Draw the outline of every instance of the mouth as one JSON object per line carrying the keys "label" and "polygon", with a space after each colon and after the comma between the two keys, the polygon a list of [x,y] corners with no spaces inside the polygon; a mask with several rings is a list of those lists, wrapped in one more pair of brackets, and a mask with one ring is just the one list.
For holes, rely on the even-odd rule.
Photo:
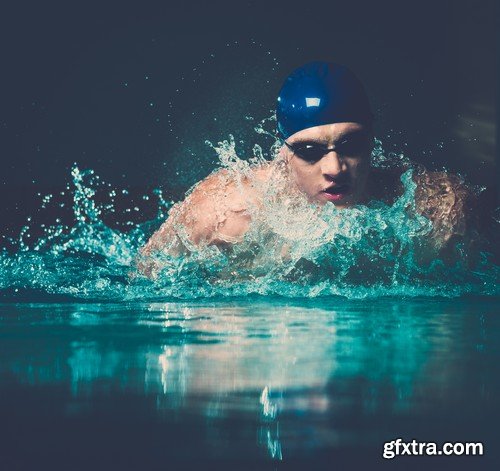
{"label": "mouth", "polygon": [[321,191],[321,195],[326,199],[330,201],[341,201],[346,197],[349,192],[350,188],[348,184],[342,184],[338,185],[334,185]]}

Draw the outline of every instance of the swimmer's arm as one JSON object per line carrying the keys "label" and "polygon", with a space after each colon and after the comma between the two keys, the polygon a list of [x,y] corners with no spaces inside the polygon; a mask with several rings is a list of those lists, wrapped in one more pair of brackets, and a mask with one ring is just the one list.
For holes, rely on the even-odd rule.
{"label": "swimmer's arm", "polygon": [[461,244],[464,250],[462,257],[471,266],[475,262],[477,236],[475,229],[477,225],[477,198],[458,176],[441,172],[426,172],[416,176],[417,189],[416,196],[417,211],[431,221],[433,227],[428,240],[430,248],[427,253],[428,262],[436,257],[448,264],[454,264],[458,258],[457,245]]}
{"label": "swimmer's arm", "polygon": [[240,241],[247,230],[250,222],[250,218],[238,200],[239,196],[229,184],[221,193],[221,187],[227,183],[223,178],[224,174],[215,174],[202,181],[186,199],[173,207],[168,218],[159,229],[153,235],[141,250],[137,266],[140,272],[151,277],[161,269],[160,263],[155,259],[153,255],[164,254],[175,257],[185,256],[200,247],[212,245],[223,247]]}
{"label": "swimmer's arm", "polygon": [[210,236],[210,212],[205,204],[198,206],[188,199],[173,207],[168,218],[152,236],[140,251],[136,261],[136,265],[139,272],[154,279],[164,266],[165,262],[161,258],[166,256],[176,258],[186,256]]}
{"label": "swimmer's arm", "polygon": [[198,185],[180,206],[175,216],[176,232],[181,238],[186,248],[190,251],[200,247],[213,245],[220,246],[240,242],[248,229],[250,221],[244,202],[246,195],[228,176],[226,171],[221,171],[208,177]]}
{"label": "swimmer's arm", "polygon": [[162,268],[162,264],[157,256],[163,254],[178,258],[188,251],[175,232],[172,219],[168,218],[156,232],[152,235],[148,241],[140,250],[135,262],[138,272],[150,278],[156,278],[158,273]]}

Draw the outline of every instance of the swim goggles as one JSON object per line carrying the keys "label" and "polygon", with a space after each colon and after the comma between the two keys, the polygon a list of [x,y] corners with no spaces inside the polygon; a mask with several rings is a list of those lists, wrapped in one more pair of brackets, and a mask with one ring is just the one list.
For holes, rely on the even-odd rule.
{"label": "swim goggles", "polygon": [[342,156],[357,156],[361,155],[369,149],[370,142],[368,136],[364,135],[357,135],[352,137],[347,137],[332,147],[328,147],[325,145],[312,142],[299,142],[296,144],[291,144],[285,141],[282,142],[287,146],[287,148],[301,159],[311,163],[319,161],[325,155],[333,151]]}

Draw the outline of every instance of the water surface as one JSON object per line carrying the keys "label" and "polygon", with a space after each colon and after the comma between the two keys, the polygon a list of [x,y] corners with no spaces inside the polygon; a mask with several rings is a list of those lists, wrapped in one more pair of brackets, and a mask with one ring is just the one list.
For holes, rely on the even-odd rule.
{"label": "water surface", "polygon": [[484,441],[485,457],[415,458],[410,464],[430,466],[487,466],[499,459],[497,423],[500,417],[500,323],[498,298],[435,298],[348,300],[338,297],[299,299],[250,297],[191,301],[110,303],[81,302],[5,303],[0,306],[0,414],[2,418],[1,456],[8,469],[33,469],[42,465],[46,469],[170,469],[213,466],[219,469],[274,469],[284,467],[331,469],[334,462],[344,467],[354,463],[375,467],[388,465],[381,457],[383,442],[401,437],[407,441]]}

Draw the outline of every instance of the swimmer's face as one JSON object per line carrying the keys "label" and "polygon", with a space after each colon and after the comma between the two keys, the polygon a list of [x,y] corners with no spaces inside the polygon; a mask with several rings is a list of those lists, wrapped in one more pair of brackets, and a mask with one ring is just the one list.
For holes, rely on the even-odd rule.
{"label": "swimmer's face", "polygon": [[336,123],[304,129],[290,136],[286,141],[287,145],[283,148],[292,176],[300,191],[304,193],[312,202],[323,204],[330,202],[339,207],[347,207],[367,201],[367,179],[370,168],[370,157],[373,146],[373,136],[370,128],[359,123]]}

